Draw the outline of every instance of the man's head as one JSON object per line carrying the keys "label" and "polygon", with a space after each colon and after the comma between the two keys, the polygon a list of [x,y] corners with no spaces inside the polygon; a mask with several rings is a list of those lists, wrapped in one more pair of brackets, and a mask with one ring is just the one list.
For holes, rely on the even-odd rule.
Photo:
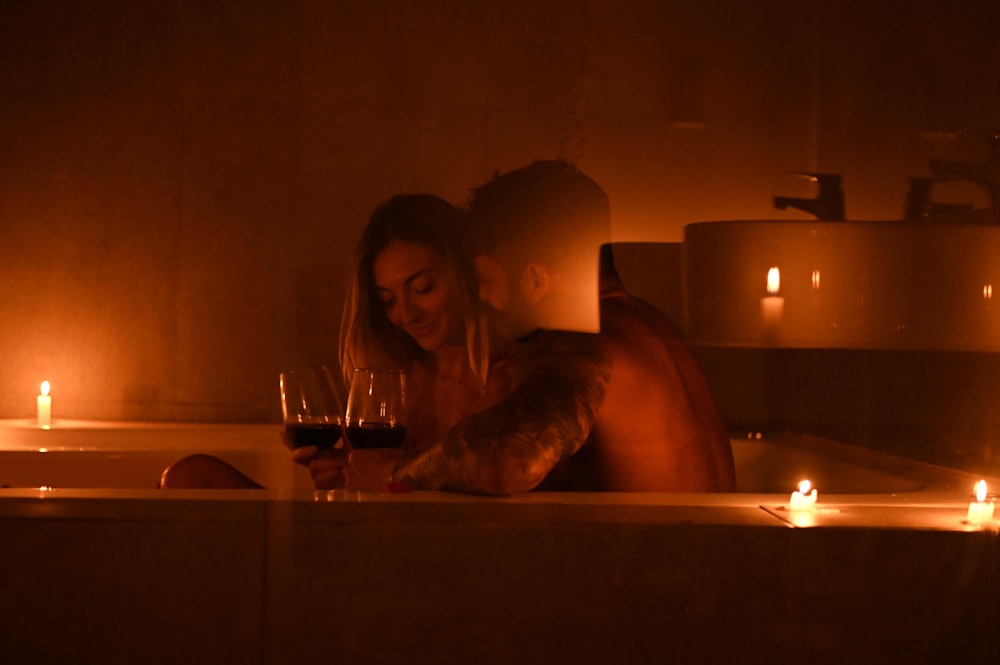
{"label": "man's head", "polygon": [[598,305],[598,259],[600,246],[610,240],[610,212],[607,196],[597,183],[571,165],[558,161],[539,161],[528,166],[497,176],[473,192],[470,202],[470,223],[477,238],[476,261],[482,283],[482,297],[510,319],[517,335],[539,328],[595,332],[599,330]]}

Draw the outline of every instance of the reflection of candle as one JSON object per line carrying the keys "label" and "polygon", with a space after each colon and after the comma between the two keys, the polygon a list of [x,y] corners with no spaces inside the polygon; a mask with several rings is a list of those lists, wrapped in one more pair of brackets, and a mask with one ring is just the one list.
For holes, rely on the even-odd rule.
{"label": "reflection of candle", "polygon": [[802,480],[798,486],[798,490],[792,493],[789,502],[789,510],[804,511],[810,511],[814,510],[817,499],[817,492],[815,488],[810,489],[811,485],[810,480]]}
{"label": "reflection of candle", "polygon": [[971,525],[980,525],[992,521],[994,514],[994,503],[992,500],[988,503],[985,502],[987,492],[987,488],[985,480],[981,480],[977,483],[976,490],[976,501],[969,504],[967,515],[967,522]]}
{"label": "reflection of candle", "polygon": [[772,267],[768,269],[766,287],[767,296],[760,299],[761,313],[761,318],[766,332],[773,333],[780,323],[782,318],[784,298],[778,295],[780,288],[780,273],[778,267]]}
{"label": "reflection of candle", "polygon": [[48,381],[42,381],[40,388],[41,394],[37,396],[37,418],[38,426],[47,429],[51,426],[51,406],[50,385]]}

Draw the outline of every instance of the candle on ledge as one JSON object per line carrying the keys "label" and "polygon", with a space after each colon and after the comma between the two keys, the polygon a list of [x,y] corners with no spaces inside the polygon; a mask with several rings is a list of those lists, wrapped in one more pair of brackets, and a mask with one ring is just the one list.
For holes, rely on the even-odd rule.
{"label": "candle on ledge", "polygon": [[793,492],[790,497],[788,508],[794,511],[811,511],[815,509],[817,498],[817,492],[815,488],[811,488],[811,482],[808,480],[802,480],[798,486],[798,490]]}
{"label": "candle on ledge", "polygon": [[986,503],[987,487],[985,480],[980,480],[976,486],[976,501],[970,503],[968,509],[966,521],[971,525],[981,525],[989,522],[993,520],[994,512],[994,504],[993,499]]}
{"label": "candle on ledge", "polygon": [[766,285],[766,291],[767,295],[760,300],[761,318],[766,333],[773,335],[781,321],[783,313],[784,298],[778,295],[780,290],[780,272],[778,267],[770,267],[767,272]]}
{"label": "candle on ledge", "polygon": [[51,406],[50,385],[47,380],[41,383],[40,389],[40,393],[37,397],[37,422],[38,426],[44,429],[49,429],[51,425]]}

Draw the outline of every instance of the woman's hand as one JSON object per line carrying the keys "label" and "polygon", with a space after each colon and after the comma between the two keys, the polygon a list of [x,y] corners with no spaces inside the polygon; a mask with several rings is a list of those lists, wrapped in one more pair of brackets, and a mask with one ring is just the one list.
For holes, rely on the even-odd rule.
{"label": "woman's hand", "polygon": [[392,473],[396,465],[404,455],[403,449],[378,449],[356,450],[343,448],[321,451],[314,446],[303,446],[292,450],[283,431],[281,437],[285,445],[291,449],[293,461],[308,468],[316,489],[323,490],[346,488],[357,490],[386,491],[389,487]]}
{"label": "woman's hand", "polygon": [[280,435],[283,444],[291,450],[293,461],[308,468],[316,489],[325,490],[343,488],[345,484],[344,468],[348,465],[348,454],[345,446],[321,452],[316,446],[303,446],[295,449],[291,444],[285,432],[283,430]]}
{"label": "woman's hand", "polygon": [[315,486],[318,489],[324,490],[341,488],[345,486],[345,477],[344,470],[348,463],[348,457],[345,451],[332,450],[321,453],[315,446],[304,446],[292,451],[293,461],[308,468]]}
{"label": "woman's hand", "polygon": [[350,462],[344,471],[347,488],[357,490],[386,491],[389,487],[393,470],[404,454],[402,449],[367,449],[363,450],[352,450],[349,458]]}

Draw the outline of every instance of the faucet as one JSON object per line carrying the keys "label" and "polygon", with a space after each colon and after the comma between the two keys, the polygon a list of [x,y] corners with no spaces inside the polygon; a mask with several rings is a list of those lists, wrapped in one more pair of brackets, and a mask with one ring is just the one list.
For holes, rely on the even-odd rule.
{"label": "faucet", "polygon": [[973,208],[972,204],[966,203],[936,203],[932,201],[931,191],[933,187],[944,179],[937,177],[913,177],[909,179],[910,186],[906,199],[904,219],[909,220],[921,220],[941,216],[951,217],[972,212]]}
{"label": "faucet", "polygon": [[977,184],[986,189],[990,196],[991,202],[990,223],[995,224],[1000,223],[1000,132],[976,129],[963,129],[959,132],[968,132],[987,141],[990,149],[989,156],[985,161],[977,162],[967,162],[947,160],[931,160],[931,169],[939,178],[952,178],[964,180]]}
{"label": "faucet", "polygon": [[821,221],[843,221],[845,216],[844,192],[842,188],[842,177],[838,174],[801,172],[795,172],[791,174],[806,177],[819,184],[819,191],[817,197],[813,199],[786,197],[773,197],[773,204],[778,209],[795,208],[814,215]]}

